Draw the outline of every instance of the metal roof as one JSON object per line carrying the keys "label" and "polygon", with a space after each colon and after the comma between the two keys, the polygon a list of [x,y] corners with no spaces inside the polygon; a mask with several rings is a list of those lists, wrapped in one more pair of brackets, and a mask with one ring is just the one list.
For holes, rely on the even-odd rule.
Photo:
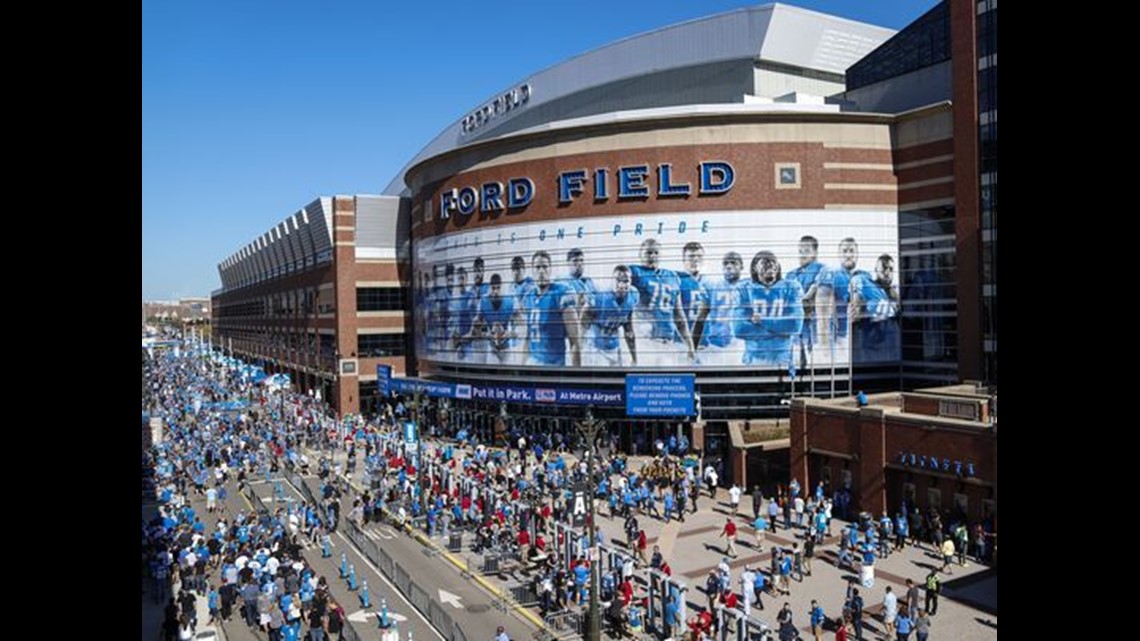
{"label": "metal roof", "polygon": [[[558,120],[556,102],[589,89],[632,78],[725,61],[767,62],[805,71],[841,75],[851,65],[892,36],[896,31],[775,2],[675,24],[617,41],[537,72],[471,108],[478,110],[514,88],[529,87],[527,102],[513,109],[498,113],[473,132],[464,133],[463,117],[450,124],[402,168],[383,193],[400,196],[405,190],[404,175],[409,168],[425,159],[469,143],[503,134],[511,129],[505,126],[518,115],[541,105],[554,106],[552,120]],[[742,103],[744,94],[751,93],[753,87],[742,84],[733,101]],[[644,107],[673,106],[668,104],[648,104]]]}

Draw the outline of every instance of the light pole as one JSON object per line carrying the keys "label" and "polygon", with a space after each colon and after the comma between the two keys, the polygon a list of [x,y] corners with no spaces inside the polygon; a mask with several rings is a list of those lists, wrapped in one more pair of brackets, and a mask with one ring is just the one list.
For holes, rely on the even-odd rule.
{"label": "light pole", "polygon": [[417,483],[420,487],[419,500],[422,515],[426,515],[426,501],[424,485],[424,477],[422,443],[422,436],[421,432],[422,428],[421,413],[422,391],[417,385],[414,393],[413,408],[415,420],[414,425],[416,440],[416,461]]}
{"label": "light pole", "polygon": [[587,615],[586,641],[601,641],[598,595],[598,566],[600,559],[596,534],[596,517],[594,501],[595,489],[594,471],[595,457],[595,440],[598,433],[605,428],[605,420],[595,419],[592,413],[592,406],[587,406],[586,417],[575,426],[587,441],[586,445],[588,455],[587,464],[590,544],[593,551],[590,563],[591,577],[589,608]]}

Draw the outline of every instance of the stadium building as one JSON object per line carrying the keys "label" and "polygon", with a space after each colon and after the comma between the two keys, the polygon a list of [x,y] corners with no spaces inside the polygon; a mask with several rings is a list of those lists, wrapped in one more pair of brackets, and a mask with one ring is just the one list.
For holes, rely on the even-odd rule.
{"label": "stadium building", "polygon": [[[223,289],[215,295],[215,316],[224,321],[227,307],[259,298],[266,306],[241,310],[244,336],[278,335],[260,347],[279,343],[285,323],[285,367],[298,367],[288,342],[301,339],[305,375],[322,380],[342,413],[372,404],[378,363],[432,381],[454,415],[487,430],[506,403],[511,415],[566,430],[587,403],[641,451],[678,427],[675,421],[630,421],[623,401],[627,373],[694,373],[701,420],[683,425],[696,445],[728,455],[730,424],[785,415],[791,399],[955,383],[966,378],[996,382],[996,1],[946,0],[900,32],[776,3],[672,25],[587,52],[513,83],[441,131],[390,183],[382,196],[334,199],[357,213],[332,211],[332,198],[305,207],[315,263],[294,274],[278,248],[297,215],[222,264]],[[360,309],[361,289],[409,290],[383,331],[400,331],[402,353],[387,360],[364,360],[361,336],[381,328]],[[304,291],[303,302],[329,291],[335,308],[289,303]],[[361,214],[361,201],[384,210],[382,224]],[[282,292],[289,320],[269,321]],[[389,235],[365,232],[376,223]]]}

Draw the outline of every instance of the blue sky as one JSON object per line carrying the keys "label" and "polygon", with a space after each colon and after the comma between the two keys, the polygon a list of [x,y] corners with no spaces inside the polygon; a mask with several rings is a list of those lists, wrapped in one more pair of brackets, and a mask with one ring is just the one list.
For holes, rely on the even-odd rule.
{"label": "blue sky", "polygon": [[[142,297],[148,300],[203,295],[220,286],[216,263],[319,195],[380,193],[400,168],[444,127],[495,93],[543,68],[615,40],[685,20],[759,4],[724,0],[655,0],[636,9],[601,0],[580,0],[565,5],[530,1],[391,3],[350,0],[327,2],[244,2],[144,0],[142,35]],[[795,5],[890,28],[901,28],[933,6],[935,0],[798,0]]]}

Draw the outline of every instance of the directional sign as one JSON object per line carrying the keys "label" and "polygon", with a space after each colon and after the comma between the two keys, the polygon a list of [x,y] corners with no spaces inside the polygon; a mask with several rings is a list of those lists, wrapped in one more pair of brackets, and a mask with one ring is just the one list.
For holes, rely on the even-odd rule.
{"label": "directional sign", "polygon": [[448,604],[457,609],[464,609],[460,602],[461,597],[441,589],[439,591],[439,599],[441,603]]}

